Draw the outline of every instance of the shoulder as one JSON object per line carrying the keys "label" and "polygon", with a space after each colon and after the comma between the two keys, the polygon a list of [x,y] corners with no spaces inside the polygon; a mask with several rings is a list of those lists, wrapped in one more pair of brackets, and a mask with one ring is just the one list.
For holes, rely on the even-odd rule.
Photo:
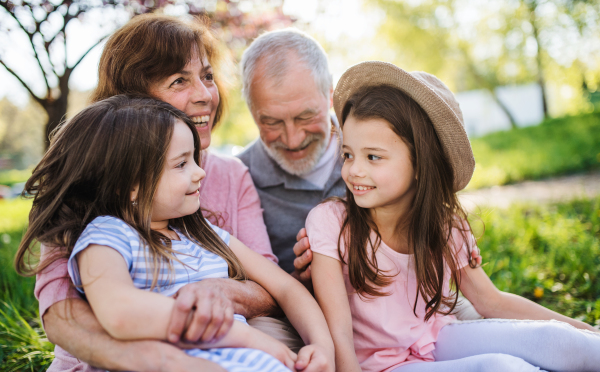
{"label": "shoulder", "polygon": [[98,216],[88,224],[84,230],[84,234],[88,235],[101,233],[103,235],[112,235],[116,236],[121,235],[133,237],[137,237],[137,232],[129,225],[124,221],[116,217],[110,216]]}
{"label": "shoulder", "polygon": [[219,237],[222,240],[228,245],[230,244],[230,237],[231,237],[230,233],[225,230],[218,227],[219,226],[214,225],[207,220],[206,221],[208,224]]}
{"label": "shoulder", "polygon": [[227,172],[236,172],[243,173],[247,171],[247,167],[239,158],[232,156],[217,154],[210,152],[206,152],[204,156],[206,156],[206,168],[215,168]]}
{"label": "shoulder", "polygon": [[310,211],[308,215],[307,219],[320,219],[324,218],[329,219],[333,218],[341,222],[345,215],[346,208],[345,204],[342,200],[336,199],[332,199],[319,204]]}
{"label": "shoulder", "polygon": [[259,146],[260,148],[259,138],[248,145],[240,154],[236,155],[246,166],[249,166],[254,155],[260,150]]}

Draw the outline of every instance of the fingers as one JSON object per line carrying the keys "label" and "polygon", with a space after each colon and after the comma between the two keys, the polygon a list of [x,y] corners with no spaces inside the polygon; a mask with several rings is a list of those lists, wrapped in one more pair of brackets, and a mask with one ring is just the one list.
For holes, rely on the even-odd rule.
{"label": "fingers", "polygon": [[219,341],[221,339],[228,333],[232,326],[234,321],[234,310],[232,306],[230,306],[225,309],[223,322],[221,326],[213,338],[213,342]]}
{"label": "fingers", "polygon": [[479,249],[476,248],[471,251],[471,257],[473,261],[474,259],[478,267],[479,266],[480,266],[482,262],[482,257],[481,257]]}
{"label": "fingers", "polygon": [[185,340],[193,342],[199,341],[204,342],[211,342],[224,336],[229,330],[233,322],[233,304],[227,299],[210,291],[209,296],[198,303],[192,319],[185,334]]}
{"label": "fingers", "polygon": [[[186,339],[189,341],[194,341],[199,340],[204,342],[208,342],[212,341],[217,332],[221,327],[224,321],[225,308],[223,303],[217,300],[207,306],[206,314],[202,316],[198,316],[198,323],[196,324],[193,320],[186,334]],[[200,307],[197,312],[202,309]]]}
{"label": "fingers", "polygon": [[297,359],[295,365],[296,371],[309,372],[314,372],[331,371],[328,365],[327,359],[322,351],[314,347],[314,345],[309,345],[304,347],[299,351]]}
{"label": "fingers", "polygon": [[305,228],[301,228],[296,237],[296,240],[299,241],[303,238],[306,237],[307,237],[306,229]]}
{"label": "fingers", "polygon": [[295,244],[293,248],[293,251],[296,257],[298,257],[302,255],[307,250],[310,248],[310,245],[308,237],[303,237],[302,239],[298,240]]}
{"label": "fingers", "polygon": [[175,305],[172,312],[167,333],[168,335],[168,339],[171,343],[175,343],[180,340],[180,338],[187,324],[190,320],[195,304],[196,300],[194,293],[187,291],[181,291],[175,299]]}
{"label": "fingers", "polygon": [[297,355],[289,349],[287,349],[286,352],[285,359],[283,363],[287,368],[293,371],[295,371],[295,366],[297,359]]}
{"label": "fingers", "polygon": [[299,256],[297,256],[294,260],[294,268],[299,271],[304,271],[308,265],[312,262],[313,256],[312,251],[313,250],[307,249]]}

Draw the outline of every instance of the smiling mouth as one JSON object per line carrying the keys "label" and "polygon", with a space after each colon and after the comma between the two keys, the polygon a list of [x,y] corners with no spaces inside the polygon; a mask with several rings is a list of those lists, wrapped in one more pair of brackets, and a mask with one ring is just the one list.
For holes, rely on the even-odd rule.
{"label": "smiling mouth", "polygon": [[185,194],[187,195],[193,195],[197,193],[199,193],[199,188],[194,191],[190,193]]}
{"label": "smiling mouth", "polygon": [[197,128],[202,128],[207,126],[210,119],[210,115],[204,115],[200,116],[196,116],[191,118]]}
{"label": "smiling mouth", "polygon": [[371,190],[375,188],[374,186],[360,186],[354,185],[353,188],[355,190],[362,191],[367,190]]}

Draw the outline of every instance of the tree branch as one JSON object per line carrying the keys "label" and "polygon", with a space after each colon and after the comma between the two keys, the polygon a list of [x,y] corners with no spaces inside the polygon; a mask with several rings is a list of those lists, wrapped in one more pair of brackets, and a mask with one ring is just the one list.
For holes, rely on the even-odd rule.
{"label": "tree branch", "polygon": [[112,34],[107,34],[101,38],[85,52],[73,66],[68,69],[73,70],[85,57],[89,52],[97,46],[103,41],[111,35]]}
{"label": "tree branch", "polygon": [[[33,41],[34,34],[39,30],[39,25],[33,16],[31,8],[29,8],[32,18],[36,24],[36,32],[32,33],[28,32],[24,26],[16,16],[8,7],[8,2],[2,2],[0,4],[10,15],[18,24],[21,29],[27,34],[36,60],[41,71],[46,85],[47,91],[47,96],[51,96],[51,88],[47,79],[46,72],[41,63],[40,58]],[[50,59],[48,53],[48,59]]]}
{"label": "tree branch", "polygon": [[28,85],[10,68],[0,59],[0,64],[11,74],[18,80],[29,93],[33,98],[33,99],[41,105],[44,106],[47,100],[48,99],[42,99],[35,95]]}

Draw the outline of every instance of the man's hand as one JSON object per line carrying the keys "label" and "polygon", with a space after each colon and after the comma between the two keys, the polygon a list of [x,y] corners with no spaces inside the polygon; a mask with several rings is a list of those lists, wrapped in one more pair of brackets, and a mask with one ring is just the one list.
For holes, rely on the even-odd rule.
{"label": "man's hand", "polygon": [[312,250],[310,249],[310,245],[305,228],[302,228],[298,233],[296,237],[297,241],[293,248],[294,253],[296,256],[294,263],[295,270],[291,275],[298,280],[312,293],[313,289],[311,275],[311,264],[313,257]]}
{"label": "man's hand", "polygon": [[233,323],[234,303],[226,296],[226,292],[221,284],[221,280],[231,280],[229,279],[206,279],[199,282],[189,284],[181,288],[175,295],[175,305],[172,312],[168,330],[168,340],[172,343],[176,343],[181,340],[187,342],[214,342],[226,335]]}

